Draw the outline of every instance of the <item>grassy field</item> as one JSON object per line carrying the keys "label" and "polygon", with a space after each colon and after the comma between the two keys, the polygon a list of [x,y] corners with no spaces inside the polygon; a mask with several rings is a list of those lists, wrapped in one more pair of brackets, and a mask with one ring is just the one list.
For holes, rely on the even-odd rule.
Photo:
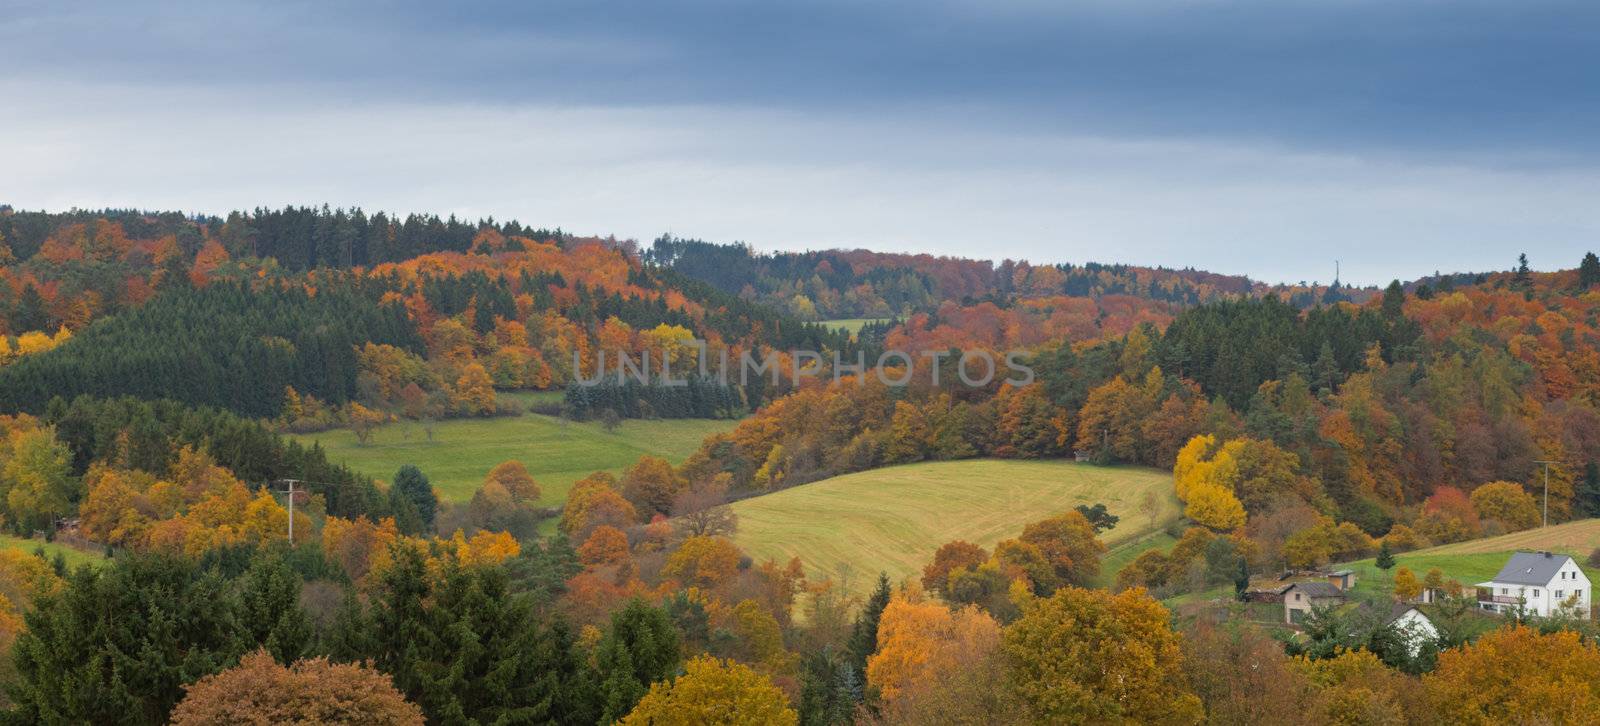
{"label": "grassy field", "polygon": [[848,332],[853,336],[860,332],[861,328],[870,323],[881,322],[885,322],[889,318],[854,318],[852,319],[837,319],[820,321],[822,325],[832,328]]}
{"label": "grassy field", "polygon": [[[1600,570],[1586,566],[1587,554],[1600,544],[1600,519],[1588,519],[1545,528],[1538,528],[1495,537],[1460,542],[1396,555],[1397,566],[1405,566],[1421,577],[1430,569],[1437,567],[1448,578],[1453,578],[1468,586],[1492,579],[1504,565],[1510,554],[1519,550],[1544,550],[1572,555],[1592,582],[1600,582]],[[1369,558],[1344,565],[1359,572],[1357,590],[1392,590],[1392,570],[1386,573],[1377,569],[1373,559]]]}
{"label": "grassy field", "polygon": [[[1078,504],[1104,503],[1122,522],[1101,537],[1112,549],[1106,561],[1108,572],[1118,558],[1130,560],[1142,549],[1167,541],[1159,529],[1179,516],[1179,504],[1173,496],[1170,475],[1151,469],[1131,467],[1101,467],[1065,461],[976,460],[913,464],[850,474],[738,502],[732,506],[739,517],[736,541],[754,560],[801,558],[812,575],[834,575],[841,564],[848,565],[854,590],[866,589],[881,570],[895,580],[915,578],[940,544],[960,538],[987,547],[1019,534],[1025,524],[1066,511]],[[1155,491],[1160,506],[1154,524],[1137,510],[1146,491]]]}
{"label": "grassy field", "polygon": [[351,431],[339,430],[296,436],[302,443],[319,442],[327,451],[330,459],[387,482],[403,464],[415,464],[429,477],[440,498],[457,501],[469,500],[491,468],[504,461],[514,459],[523,462],[540,485],[544,504],[555,505],[563,501],[573,482],[598,470],[619,473],[646,454],[664,457],[677,464],[696,450],[707,435],[733,427],[731,420],[626,420],[615,432],[607,433],[598,422],[577,423],[535,414],[517,417],[449,420],[436,424],[431,442],[419,423],[401,422],[377,428],[368,444],[360,445]]}
{"label": "grassy field", "polygon": [[17,550],[31,555],[42,548],[46,557],[52,559],[58,554],[62,555],[68,567],[74,569],[83,564],[98,565],[106,560],[102,555],[59,544],[33,539],[28,539],[7,535],[0,535],[0,548]]}
{"label": "grassy field", "polygon": [[1495,537],[1473,540],[1437,547],[1425,551],[1446,554],[1462,554],[1524,550],[1537,550],[1560,551],[1584,560],[1592,550],[1600,546],[1600,518],[1574,521],[1545,528],[1536,528]]}
{"label": "grassy field", "polygon": [[[1404,566],[1421,578],[1432,568],[1438,568],[1447,579],[1454,579],[1467,586],[1492,579],[1504,565],[1510,555],[1519,550],[1544,550],[1573,555],[1592,582],[1600,582],[1600,571],[1585,564],[1588,554],[1600,544],[1600,519],[1589,519],[1543,528],[1538,528],[1501,536],[1472,540],[1394,555],[1397,567]],[[1356,592],[1370,596],[1386,597],[1392,592],[1394,570],[1384,571],[1376,568],[1374,557],[1333,566],[1329,569],[1348,568],[1358,572]],[[1170,607],[1233,595],[1231,586],[1224,586],[1201,592],[1180,595],[1163,601]]]}

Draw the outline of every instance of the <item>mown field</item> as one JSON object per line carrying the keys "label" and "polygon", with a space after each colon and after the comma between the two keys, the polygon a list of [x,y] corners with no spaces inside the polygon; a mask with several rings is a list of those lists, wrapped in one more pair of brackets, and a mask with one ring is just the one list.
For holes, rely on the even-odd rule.
{"label": "mown field", "polygon": [[820,321],[821,324],[828,327],[848,332],[852,335],[856,335],[866,324],[880,322],[885,322],[889,318],[854,318],[850,319],[837,319]]}
{"label": "mown field", "polygon": [[319,442],[331,458],[379,480],[390,481],[401,465],[414,464],[429,477],[441,499],[467,501],[494,465],[513,459],[523,462],[540,485],[544,504],[561,504],[573,482],[595,471],[621,472],[644,455],[656,455],[678,464],[696,450],[707,435],[733,427],[732,420],[626,420],[615,432],[606,432],[598,422],[575,423],[534,413],[516,417],[449,420],[435,424],[432,441],[419,423],[401,422],[377,428],[368,444],[361,445],[351,431],[341,429],[294,437],[305,443]]}
{"label": "mown field", "polygon": [[[1101,536],[1108,545],[1107,572],[1144,549],[1170,541],[1160,530],[1181,513],[1167,472],[1135,467],[1100,467],[1067,461],[972,460],[913,464],[850,474],[738,502],[732,506],[739,517],[736,541],[754,560],[801,558],[812,575],[836,575],[844,565],[851,574],[852,589],[864,590],[881,570],[895,580],[920,577],[921,570],[940,544],[960,538],[987,547],[1019,534],[1026,523],[1064,512],[1079,504],[1105,503],[1111,512],[1122,518],[1118,526]],[[1159,506],[1154,522],[1137,510],[1146,492],[1155,492]]]}

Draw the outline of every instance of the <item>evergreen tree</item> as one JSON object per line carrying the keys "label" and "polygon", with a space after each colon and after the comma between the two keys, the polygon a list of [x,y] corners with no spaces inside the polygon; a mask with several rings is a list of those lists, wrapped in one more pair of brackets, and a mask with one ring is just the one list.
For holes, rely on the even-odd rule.
{"label": "evergreen tree", "polygon": [[1393,280],[1386,288],[1382,299],[1381,310],[1384,317],[1393,320],[1402,316],[1405,297],[1404,289],[1398,280]]}
{"label": "evergreen tree", "polygon": [[510,594],[507,575],[497,567],[462,567],[449,564],[438,587],[433,591],[427,615],[437,638],[435,647],[419,653],[420,659],[407,667],[422,680],[421,692],[409,694],[436,723],[541,723],[567,719],[592,720],[591,700],[581,682],[588,679],[581,661],[572,651],[573,641],[567,629],[547,630],[537,621],[530,599]]}
{"label": "evergreen tree", "polygon": [[598,646],[595,657],[599,681],[599,702],[601,710],[601,723],[612,723],[628,713],[647,692],[651,683],[664,680],[676,672],[680,658],[678,635],[665,612],[636,598],[612,616],[609,629]]}
{"label": "evergreen tree", "polygon": [[800,723],[804,726],[846,726],[853,723],[856,705],[863,700],[862,681],[844,657],[828,646],[808,656],[803,663],[801,675],[801,692],[798,708]]}
{"label": "evergreen tree", "polygon": [[407,464],[401,467],[396,474],[392,489],[398,496],[411,503],[415,510],[424,532],[431,532],[434,526],[438,503],[437,497],[427,477],[416,466]]}
{"label": "evergreen tree", "polygon": [[512,582],[512,591],[527,594],[539,608],[548,605],[566,591],[566,581],[583,570],[576,551],[564,532],[558,532],[543,542],[525,542],[518,556],[507,561],[504,566]]}
{"label": "evergreen tree", "polygon": [[1589,252],[1584,255],[1578,269],[1579,273],[1579,288],[1585,290],[1600,283],[1600,258],[1593,252]]}
{"label": "evergreen tree", "polygon": [[1250,576],[1248,563],[1246,558],[1242,556],[1237,556],[1237,570],[1234,581],[1236,599],[1243,601],[1249,588]]}
{"label": "evergreen tree", "polygon": [[44,299],[35,286],[30,282],[24,286],[11,315],[14,327],[17,332],[38,331],[50,332],[50,318]]}
{"label": "evergreen tree", "polygon": [[318,648],[320,652],[336,662],[353,663],[372,658],[378,650],[375,631],[363,607],[356,591],[352,588],[346,591],[336,612],[332,624],[320,635]]}
{"label": "evergreen tree", "polygon": [[1514,272],[1511,285],[1513,290],[1528,291],[1532,289],[1531,273],[1526,253],[1521,253],[1518,257],[1518,265]]}
{"label": "evergreen tree", "polygon": [[18,723],[164,724],[183,694],[183,685],[236,663],[242,651],[235,599],[227,596],[225,581],[215,573],[203,573],[186,560],[157,555],[124,555],[99,568],[79,568],[61,592],[42,596],[25,618],[27,628],[17,637],[12,654],[17,676],[8,689],[13,708],[6,720]]}
{"label": "evergreen tree", "polygon": [[878,650],[878,625],[883,611],[887,606],[892,594],[889,578],[886,573],[880,573],[877,586],[858,616],[846,645],[848,663],[853,672],[864,678],[868,659]]}
{"label": "evergreen tree", "polygon": [[1396,563],[1388,542],[1385,539],[1381,544],[1375,560],[1375,564],[1378,568],[1386,571],[1394,567]]}
{"label": "evergreen tree", "polygon": [[1585,465],[1583,476],[1575,483],[1574,504],[1579,511],[1588,516],[1600,516],[1600,462],[1591,461]]}
{"label": "evergreen tree", "polygon": [[312,625],[299,604],[301,578],[293,572],[281,555],[264,553],[257,556],[239,582],[240,619],[245,641],[239,650],[248,652],[260,647],[265,648],[280,664],[288,665],[308,654],[313,640]]}

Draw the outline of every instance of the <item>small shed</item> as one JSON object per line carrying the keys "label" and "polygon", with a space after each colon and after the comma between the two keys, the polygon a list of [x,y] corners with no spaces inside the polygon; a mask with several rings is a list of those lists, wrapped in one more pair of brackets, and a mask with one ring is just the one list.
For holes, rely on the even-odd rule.
{"label": "small shed", "polygon": [[1348,591],[1354,588],[1357,578],[1356,572],[1349,569],[1342,569],[1325,574],[1328,582],[1343,591]]}

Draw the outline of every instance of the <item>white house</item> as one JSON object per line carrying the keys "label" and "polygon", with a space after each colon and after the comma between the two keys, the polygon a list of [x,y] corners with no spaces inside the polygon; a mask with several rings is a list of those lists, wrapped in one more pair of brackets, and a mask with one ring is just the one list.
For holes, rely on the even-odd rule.
{"label": "white house", "polygon": [[1429,618],[1414,605],[1409,603],[1402,603],[1394,606],[1385,624],[1393,627],[1405,641],[1410,654],[1415,657],[1426,642],[1437,640],[1439,631]]}
{"label": "white house", "polygon": [[1590,581],[1570,556],[1545,552],[1518,552],[1513,555],[1493,580],[1477,584],[1479,604],[1482,609],[1506,613],[1519,607],[1542,617],[1557,613],[1587,616],[1591,603]]}

